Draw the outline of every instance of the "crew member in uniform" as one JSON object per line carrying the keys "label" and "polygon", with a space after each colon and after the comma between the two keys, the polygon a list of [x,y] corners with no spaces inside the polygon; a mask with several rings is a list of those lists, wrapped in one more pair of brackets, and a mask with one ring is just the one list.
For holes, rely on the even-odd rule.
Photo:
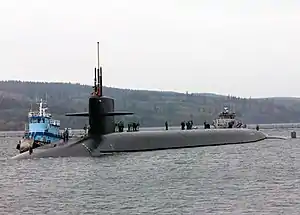
{"label": "crew member in uniform", "polygon": [[168,122],[166,120],[165,125],[165,129],[168,130]]}
{"label": "crew member in uniform", "polygon": [[185,121],[181,122],[181,130],[185,130],[185,122],[183,122]]}

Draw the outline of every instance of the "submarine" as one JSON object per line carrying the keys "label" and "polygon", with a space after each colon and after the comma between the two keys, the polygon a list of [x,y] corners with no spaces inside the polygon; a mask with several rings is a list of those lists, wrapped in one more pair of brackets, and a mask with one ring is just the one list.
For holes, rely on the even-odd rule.
{"label": "submarine", "polygon": [[127,115],[135,114],[133,112],[121,111],[115,111],[114,99],[103,95],[102,74],[102,68],[99,64],[99,42],[97,42],[98,54],[98,67],[94,71],[94,82],[93,91],[89,98],[88,105],[88,112],[74,113],[67,113],[66,116],[88,117],[90,127],[86,136],[80,138],[72,139],[65,143],[53,143],[16,155],[11,159],[23,159],[53,157],[88,157],[86,156],[98,157],[106,154],[110,154],[126,152],[134,152],[160,150],[177,149],[182,148],[212,146],[235,144],[243,144],[261,141],[267,139],[267,135],[260,131],[243,128],[217,129],[174,130],[162,131],[115,132],[115,123],[114,116]]}

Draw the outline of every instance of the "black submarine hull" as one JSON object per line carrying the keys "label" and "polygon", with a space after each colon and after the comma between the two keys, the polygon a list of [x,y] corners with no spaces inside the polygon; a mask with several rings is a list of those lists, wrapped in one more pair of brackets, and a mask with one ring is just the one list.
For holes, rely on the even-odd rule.
{"label": "black submarine hull", "polygon": [[246,129],[216,129],[212,130],[206,129],[208,130],[197,130],[175,131],[157,131],[134,132],[129,135],[125,133],[117,133],[105,135],[101,144],[97,149],[103,152],[127,152],[142,151],[161,150],[181,148],[196,147],[213,146],[231,144],[237,144],[255,142],[260,141],[266,139],[266,135],[264,133]]}
{"label": "black submarine hull", "polygon": [[183,148],[197,147],[214,146],[232,144],[242,144],[261,141],[268,138],[265,134],[259,131],[247,129],[208,129],[206,130],[196,130],[174,131],[155,131],[133,132],[113,133],[101,136],[101,139],[90,137],[83,139],[75,140],[63,145],[54,147],[54,145],[50,145],[45,148],[36,148],[31,155],[27,151],[12,158],[14,159],[25,159],[51,157],[90,157],[88,156],[96,157],[110,153],[133,152],[148,151],[174,149]]}

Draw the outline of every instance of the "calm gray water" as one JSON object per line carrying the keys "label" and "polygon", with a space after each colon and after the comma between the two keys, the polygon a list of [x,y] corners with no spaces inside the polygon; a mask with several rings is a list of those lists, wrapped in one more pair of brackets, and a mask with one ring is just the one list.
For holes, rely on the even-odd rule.
{"label": "calm gray water", "polygon": [[[300,170],[300,140],[296,139],[284,141],[280,140],[271,140],[250,144],[200,148],[122,154],[97,158],[59,158],[16,161],[7,159],[16,154],[15,146],[18,138],[14,137],[0,139],[1,169],[0,186],[0,214],[168,214],[172,215],[181,214],[300,214],[300,190],[299,186]],[[289,136],[290,130],[265,131],[270,134]]]}

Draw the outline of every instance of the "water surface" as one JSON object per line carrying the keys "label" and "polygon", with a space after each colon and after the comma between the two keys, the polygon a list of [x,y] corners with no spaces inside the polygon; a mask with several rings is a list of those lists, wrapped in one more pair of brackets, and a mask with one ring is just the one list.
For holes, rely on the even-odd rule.
{"label": "water surface", "polygon": [[[18,137],[0,138],[0,160],[1,164],[0,191],[0,214],[171,214],[289,214],[300,214],[300,190],[299,186],[300,166],[300,143],[298,139],[280,140],[271,140],[241,145],[232,145],[147,152],[127,153],[97,158],[50,158],[17,161],[7,159],[16,154],[15,148]],[[290,130],[266,130],[266,132],[276,135],[290,136]]]}

